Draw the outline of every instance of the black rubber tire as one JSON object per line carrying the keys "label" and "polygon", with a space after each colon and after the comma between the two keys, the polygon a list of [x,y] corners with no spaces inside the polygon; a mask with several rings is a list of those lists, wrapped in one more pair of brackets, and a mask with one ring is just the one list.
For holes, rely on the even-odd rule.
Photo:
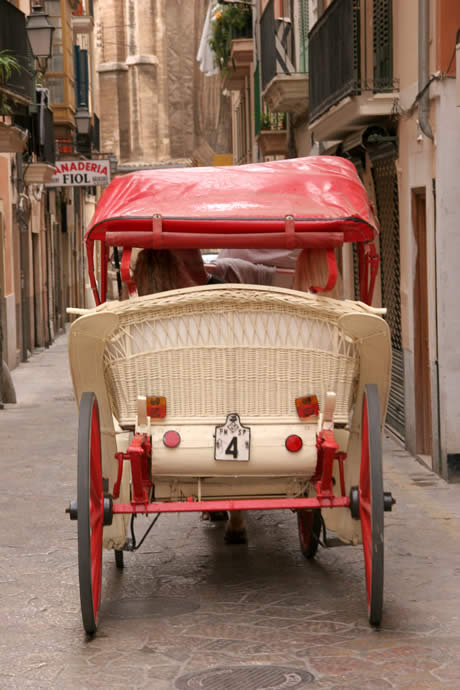
{"label": "black rubber tire", "polygon": [[368,600],[368,615],[369,623],[374,626],[379,626],[382,618],[383,604],[384,560],[384,504],[380,410],[378,390],[376,384],[367,384],[364,389],[361,439],[361,464],[359,489],[360,499],[360,516],[362,529],[366,576],[366,585]]}
{"label": "black rubber tire", "polygon": [[101,596],[102,576],[102,539],[104,510],[104,503],[102,479],[100,426],[97,400],[94,393],[84,392],[81,398],[80,406],[78,438],[77,495],[78,517],[78,561],[81,610],[84,630],[89,634],[93,634],[97,631],[98,616]]}
{"label": "black rubber tire", "polygon": [[116,550],[114,551],[115,555],[115,560],[116,568],[120,570],[124,568],[124,554],[122,550]]}
{"label": "black rubber tire", "polygon": [[298,510],[297,514],[299,541],[301,551],[304,557],[308,560],[313,559],[316,555],[319,543],[322,523],[321,518],[321,513],[320,509],[314,509],[310,510]]}

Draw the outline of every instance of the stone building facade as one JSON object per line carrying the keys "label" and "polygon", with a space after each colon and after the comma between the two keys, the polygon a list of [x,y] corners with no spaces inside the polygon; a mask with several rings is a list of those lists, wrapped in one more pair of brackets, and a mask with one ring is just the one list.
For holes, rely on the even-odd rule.
{"label": "stone building facade", "polygon": [[207,7],[207,0],[191,0],[187,2],[159,0],[98,0],[94,3],[96,44],[96,81],[97,99],[101,122],[102,150],[114,152],[121,172],[157,164],[189,164],[212,165],[214,154],[231,153],[231,122],[229,97],[222,94],[220,76],[206,77],[200,72],[196,57]]}

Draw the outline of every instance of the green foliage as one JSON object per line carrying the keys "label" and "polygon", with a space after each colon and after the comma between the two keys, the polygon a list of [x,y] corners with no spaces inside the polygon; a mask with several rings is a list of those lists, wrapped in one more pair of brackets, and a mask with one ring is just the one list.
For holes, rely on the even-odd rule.
{"label": "green foliage", "polygon": [[216,61],[222,73],[227,75],[228,71],[228,62],[230,57],[231,45],[232,40],[240,38],[248,38],[252,36],[252,14],[250,6],[239,4],[229,4],[218,8],[215,19],[212,25],[212,39],[208,42],[216,57]]}
{"label": "green foliage", "polygon": [[286,129],[286,113],[271,113],[266,111],[261,114],[261,118],[260,125],[261,130],[282,131]]}
{"label": "green foliage", "polygon": [[[16,57],[7,50],[0,50],[0,87],[7,84],[8,82],[15,73],[20,73],[22,68]],[[0,115],[9,115],[12,111],[6,95],[0,92]]]}

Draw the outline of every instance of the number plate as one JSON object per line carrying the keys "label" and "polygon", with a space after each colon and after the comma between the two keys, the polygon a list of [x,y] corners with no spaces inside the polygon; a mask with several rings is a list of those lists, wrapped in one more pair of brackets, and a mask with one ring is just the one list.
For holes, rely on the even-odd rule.
{"label": "number plate", "polygon": [[250,428],[242,426],[238,414],[229,414],[224,426],[217,426],[215,430],[215,460],[232,461],[249,461],[250,437]]}

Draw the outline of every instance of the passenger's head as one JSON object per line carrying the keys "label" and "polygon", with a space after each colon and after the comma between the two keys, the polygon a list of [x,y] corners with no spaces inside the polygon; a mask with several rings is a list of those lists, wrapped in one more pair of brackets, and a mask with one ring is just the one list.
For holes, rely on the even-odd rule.
{"label": "passenger's head", "polygon": [[196,285],[202,285],[206,284],[208,280],[208,276],[204,267],[201,251],[198,249],[177,249],[173,252],[183,263],[187,272]]}
{"label": "passenger's head", "polygon": [[[169,290],[190,287],[199,284],[203,284],[197,282],[192,274],[193,272],[183,259],[183,255],[179,251],[144,249],[138,255],[133,273],[133,277],[137,287],[138,294],[141,296]],[[183,250],[186,251],[195,251],[193,250]]]}
{"label": "passenger's head", "polygon": [[[313,287],[324,287],[327,285],[329,276],[329,268],[327,258],[327,250],[323,248],[303,249],[298,257],[294,276],[293,289],[306,292],[311,292]],[[322,293],[326,296],[340,299],[342,296],[342,281],[339,273],[336,284],[330,291]]]}

